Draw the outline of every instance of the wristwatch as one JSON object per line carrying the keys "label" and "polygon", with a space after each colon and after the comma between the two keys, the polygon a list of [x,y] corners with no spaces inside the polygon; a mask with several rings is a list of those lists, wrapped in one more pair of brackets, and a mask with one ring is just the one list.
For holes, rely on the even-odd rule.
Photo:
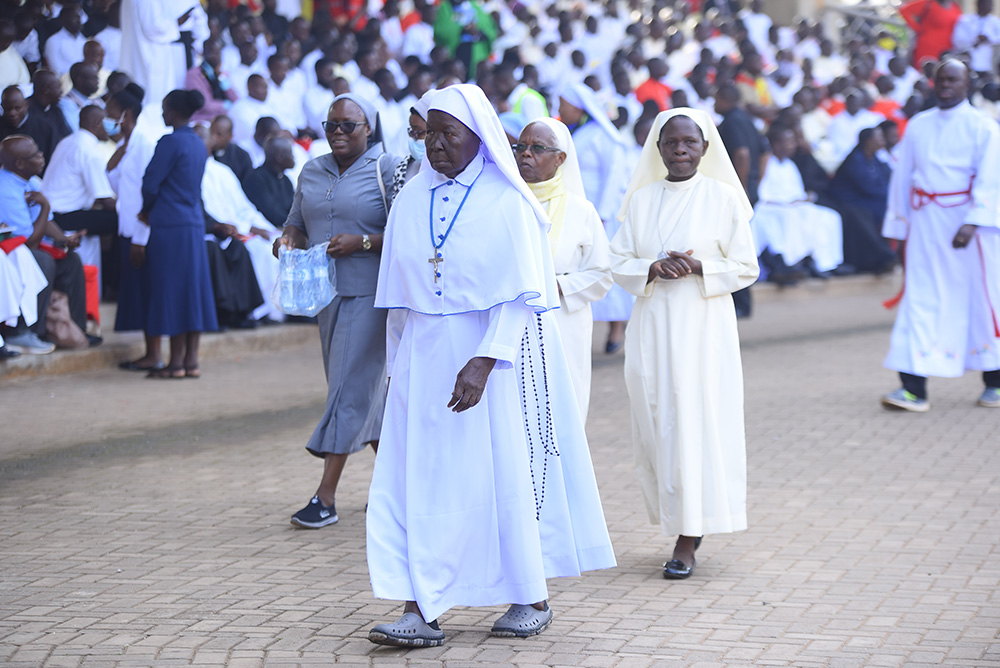
{"label": "wristwatch", "polygon": [[372,243],[370,238],[368,234],[364,234],[362,237],[362,250],[369,251],[372,247]]}

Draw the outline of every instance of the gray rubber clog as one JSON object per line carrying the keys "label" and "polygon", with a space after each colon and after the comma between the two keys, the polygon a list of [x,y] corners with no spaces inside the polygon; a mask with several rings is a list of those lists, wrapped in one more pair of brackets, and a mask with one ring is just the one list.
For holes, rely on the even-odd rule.
{"label": "gray rubber clog", "polygon": [[416,648],[421,647],[436,647],[442,645],[445,641],[445,635],[442,630],[434,628],[428,624],[417,613],[404,613],[399,619],[392,623],[378,624],[369,632],[368,639],[373,643],[381,645]]}
{"label": "gray rubber clog", "polygon": [[553,614],[546,602],[544,610],[538,610],[530,605],[515,604],[511,605],[507,612],[496,621],[492,627],[491,634],[498,637],[529,637],[539,634],[547,628],[553,619]]}

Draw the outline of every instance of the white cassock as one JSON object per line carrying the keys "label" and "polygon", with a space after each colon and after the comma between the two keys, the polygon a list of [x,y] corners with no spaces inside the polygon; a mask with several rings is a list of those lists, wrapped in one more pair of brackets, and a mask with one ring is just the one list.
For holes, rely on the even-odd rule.
{"label": "white cassock", "polygon": [[22,244],[7,253],[0,249],[0,322],[12,327],[16,325],[19,316],[23,317],[25,324],[29,326],[38,321],[37,305],[38,295],[47,287],[48,282],[29,249]]}
{"label": "white cassock", "polygon": [[[737,325],[731,293],[751,285],[759,274],[750,227],[736,205],[740,195],[733,187],[699,174],[684,182],[657,181],[635,191],[628,204],[623,225],[611,243],[612,269],[616,282],[638,297],[625,336],[625,375],[632,411],[632,427],[637,471],[651,521],[667,535],[698,536],[746,529],[746,466],[742,372]],[[702,263],[704,276],[647,282],[649,268],[662,251],[691,251]]]}
{"label": "white cassock", "polygon": [[142,180],[147,166],[152,158],[157,142],[167,132],[159,113],[148,105],[141,112],[129,140],[124,154],[116,167],[108,174],[110,183],[116,195],[116,207],[118,214],[119,235],[130,239],[133,244],[146,246],[149,238],[150,227],[137,219],[143,205]]}
{"label": "white cassock", "polygon": [[560,308],[554,314],[567,360],[582,419],[586,421],[588,415],[591,389],[593,322],[591,303],[605,297],[613,281],[610,271],[609,241],[596,211],[590,201],[568,193],[564,224],[557,238],[552,243],[552,253],[557,282],[561,291]]}
{"label": "white cassock", "polygon": [[791,159],[780,160],[772,155],[768,161],[758,189],[759,199],[751,222],[758,255],[766,249],[781,257],[790,267],[810,255],[819,271],[824,272],[833,270],[843,262],[843,233],[840,215],[834,210],[809,203],[800,172]]}
{"label": "white cassock", "polygon": [[172,43],[180,39],[180,31],[177,20],[186,10],[179,7],[188,4],[181,0],[121,0],[121,31],[122,35],[120,59],[120,68],[145,90],[144,103],[158,104],[176,85],[178,77]]}
{"label": "white cassock", "polygon": [[574,131],[573,138],[579,160],[581,174],[587,198],[594,206],[602,220],[609,221],[614,220],[617,209],[621,203],[621,195],[630,175],[627,165],[627,155],[624,144],[620,138],[613,135],[599,122],[590,122]]}
{"label": "white cassock", "polygon": [[[457,605],[527,604],[547,599],[546,577],[578,575],[582,571],[615,565],[574,395],[552,389],[551,419],[526,394],[533,388],[541,401],[546,381],[571,384],[552,319],[535,311],[554,306],[557,290],[544,232],[531,205],[493,162],[484,162],[482,152],[455,180],[425,169],[406,184],[391,209],[384,239],[376,306],[388,309],[388,364],[391,380],[367,512],[368,561],[375,597],[416,601],[427,620]],[[476,355],[497,359],[480,404],[460,414],[447,409],[459,370]],[[444,235],[448,221],[456,220],[440,251],[444,258],[435,275],[429,233],[433,199],[435,232]],[[532,364],[514,365],[525,354],[531,355]],[[508,147],[508,169],[517,174]],[[503,136],[497,119],[494,133]]]}
{"label": "white cassock", "polygon": [[[905,289],[898,313],[885,366],[893,370],[921,376],[960,377],[966,369],[992,371],[1000,368],[1000,335],[996,330],[1000,295],[1000,165],[1000,133],[995,122],[978,112],[966,101],[953,108],[929,110],[914,116],[895,152],[898,159],[890,184],[888,208],[882,234],[888,238],[906,240]],[[965,249],[954,249],[951,242],[962,224],[978,225],[977,233]]]}
{"label": "white cassock", "polygon": [[[270,299],[271,294],[279,272],[279,263],[272,253],[272,239],[281,234],[256,208],[247,198],[236,176],[229,167],[213,159],[208,159],[202,183],[202,197],[206,212],[218,222],[234,225],[240,234],[248,238],[243,242],[250,256],[256,278],[265,302],[253,312],[253,318],[258,320],[266,316],[280,322],[284,320],[284,315]],[[251,233],[251,227],[271,232],[270,238],[264,238]],[[233,241],[229,238],[224,243]]]}

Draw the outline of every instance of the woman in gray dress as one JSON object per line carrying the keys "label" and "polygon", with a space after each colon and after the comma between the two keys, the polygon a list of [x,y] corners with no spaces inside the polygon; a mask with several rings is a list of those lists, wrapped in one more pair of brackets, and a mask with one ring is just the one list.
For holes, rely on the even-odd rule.
{"label": "woman in gray dress", "polygon": [[335,260],[336,297],[318,316],[328,388],[326,409],[306,447],[310,453],[325,460],[321,483],[308,505],[291,517],[292,524],[304,528],[319,528],[338,521],[334,502],[337,486],[348,456],[370,444],[377,449],[386,392],[386,311],[373,308],[384,228],[386,223],[393,172],[398,160],[385,154],[377,113],[370,103],[352,94],[336,96],[323,126],[332,152],[308,162],[301,172],[293,204],[276,247],[303,248],[329,242],[327,254]]}

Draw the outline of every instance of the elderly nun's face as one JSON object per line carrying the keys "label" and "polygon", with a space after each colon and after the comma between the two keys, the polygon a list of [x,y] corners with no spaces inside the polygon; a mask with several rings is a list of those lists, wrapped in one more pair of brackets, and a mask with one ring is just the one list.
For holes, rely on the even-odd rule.
{"label": "elderly nun's face", "polygon": [[686,116],[675,116],[668,120],[661,130],[658,143],[658,147],[664,164],[668,169],[668,181],[685,181],[694,176],[702,158],[708,147],[708,143],[704,138],[701,130],[693,120]]}
{"label": "elderly nun's face", "polygon": [[566,159],[566,153],[556,147],[557,142],[554,132],[548,127],[540,123],[531,123],[522,131],[518,142],[515,146],[515,155],[519,171],[523,179],[529,183],[535,183],[547,181],[555,177],[556,172]]}
{"label": "elderly nun's face", "polygon": [[339,165],[343,166],[353,161],[367,150],[367,141],[372,129],[368,124],[363,111],[355,102],[346,99],[335,102],[330,109],[325,127],[326,136],[332,153]]}
{"label": "elderly nun's face", "polygon": [[449,114],[438,110],[429,110],[427,121],[427,133],[425,141],[427,159],[434,170],[450,178],[454,178],[463,171],[479,152],[480,140],[473,132],[457,119]]}

